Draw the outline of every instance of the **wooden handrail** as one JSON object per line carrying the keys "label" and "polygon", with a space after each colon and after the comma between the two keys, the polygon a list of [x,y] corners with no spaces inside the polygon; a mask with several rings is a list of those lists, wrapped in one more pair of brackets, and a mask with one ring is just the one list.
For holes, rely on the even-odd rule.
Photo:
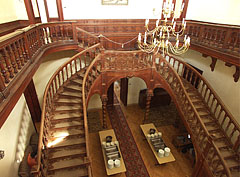
{"label": "wooden handrail", "polygon": [[[206,143],[211,142],[211,144],[210,148],[213,148],[215,153],[216,153],[221,165],[225,168],[223,169],[228,169],[225,174],[229,176],[227,177],[231,177],[231,175],[227,166],[218,149],[215,145],[210,135],[195,108],[190,98],[187,93],[185,88],[182,83],[181,79],[178,74],[168,61],[164,60],[166,59],[161,58],[159,64],[156,64],[156,68],[169,84],[176,93],[174,93],[182,96],[180,99],[176,99],[181,103],[178,105],[182,105],[183,109],[185,108],[189,111],[189,109],[188,105],[190,105],[190,109],[192,109],[192,112],[187,112],[189,113],[184,115],[185,117],[186,118],[191,117],[187,120],[185,120],[191,131],[191,137],[193,137],[193,141],[199,151],[207,156],[209,153],[209,147]],[[199,130],[197,127],[197,121],[195,124],[195,119],[200,123]],[[193,116],[189,115],[193,113],[194,115],[194,119],[191,119]],[[161,72],[158,68],[163,70],[161,74]],[[164,72],[164,70],[168,70],[168,72]],[[183,100],[187,98],[187,101]],[[201,130],[203,130],[203,136]],[[184,94],[185,97],[183,97]],[[197,132],[194,131],[199,131]],[[204,140],[205,137],[205,142]],[[204,146],[205,143],[205,148]]]}
{"label": "wooden handrail", "polygon": [[78,27],[76,27],[77,30],[89,35],[90,36],[98,40],[99,39],[98,36],[95,35],[89,32],[82,29]]}
{"label": "wooden handrail", "polygon": [[[226,107],[222,100],[220,98],[205,78],[203,78],[199,72],[198,72],[192,67],[183,61],[176,58],[177,57],[170,56],[169,59],[169,63],[171,63],[175,69],[175,67],[177,67],[176,69],[181,77],[183,77],[184,72],[179,69],[180,68],[187,68],[192,72],[191,77],[191,78],[186,79],[186,81],[195,83],[198,82],[198,91],[199,93],[203,98],[206,102],[206,104],[209,108],[209,109],[219,123],[226,134],[224,135],[230,139],[229,143],[232,144],[233,149],[237,152],[240,146],[239,142],[240,136],[240,127],[238,123],[230,112]],[[227,132],[230,130],[226,128],[229,128],[232,123],[235,126],[232,128],[232,132]],[[227,117],[229,118],[228,126],[224,129],[224,123],[227,122]],[[235,141],[235,143],[233,139],[235,137],[233,136],[236,131],[238,134],[238,136]],[[222,112],[224,113],[224,117],[222,121],[220,122],[221,115],[223,115]],[[217,110],[220,105],[220,109],[218,113]],[[214,108],[214,103],[216,100],[215,106]],[[209,94],[207,94],[207,93],[209,89]],[[186,77],[188,77],[187,75],[186,73]],[[203,88],[206,87],[205,89]]]}
{"label": "wooden handrail", "polygon": [[[52,102],[54,96],[57,92],[61,85],[63,85],[67,80],[69,78],[73,75],[78,72],[78,70],[82,69],[82,67],[86,67],[88,64],[85,59],[86,58],[80,57],[82,56],[88,52],[94,51],[98,48],[99,48],[100,44],[97,44],[73,56],[70,60],[66,62],[60,67],[57,70],[50,79],[47,85],[44,93],[42,110],[41,123],[39,134],[39,144],[38,151],[37,168],[35,172],[33,173],[40,173],[41,169],[39,168],[41,167],[42,149],[46,148],[46,144],[44,144],[44,138],[45,140],[44,134],[46,126],[46,119],[48,119],[48,112],[50,111]],[[88,137],[88,132],[87,125],[84,121],[84,126],[86,126],[85,131],[85,135],[87,140],[86,145],[86,150],[88,155],[89,155],[88,142],[89,144]],[[81,65],[81,61],[85,62],[84,66]],[[77,64],[77,60],[80,60],[79,64]],[[70,66],[70,71],[68,70],[68,66]],[[78,68],[77,65],[79,65],[80,66]]]}

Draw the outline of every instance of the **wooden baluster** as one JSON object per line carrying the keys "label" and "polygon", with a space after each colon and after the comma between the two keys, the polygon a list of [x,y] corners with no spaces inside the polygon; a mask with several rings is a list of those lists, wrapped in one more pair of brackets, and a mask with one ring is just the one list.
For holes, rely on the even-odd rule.
{"label": "wooden baluster", "polygon": [[228,117],[229,121],[227,127],[225,128],[225,132],[228,132],[228,130],[230,126],[232,123],[230,119]]}
{"label": "wooden baluster", "polygon": [[21,67],[20,56],[17,49],[16,44],[16,43],[11,44],[13,45],[13,49],[12,47],[13,51],[13,55],[14,54],[17,65],[17,69],[19,69],[20,71]]}
{"label": "wooden baluster", "polygon": [[225,31],[225,34],[226,32],[223,44],[223,48],[222,46],[223,49],[228,49],[229,48],[229,44],[231,35],[231,31],[229,30]]}
{"label": "wooden baluster", "polygon": [[27,35],[25,32],[24,38],[20,41],[22,41],[22,45],[24,50],[25,61],[26,63],[28,59],[29,60],[31,58],[32,54],[30,49],[30,45],[28,39],[27,40]]}
{"label": "wooden baluster", "polygon": [[226,112],[224,112],[225,114],[223,119],[221,123],[221,127],[223,127],[223,125],[227,117]]}
{"label": "wooden baluster", "polygon": [[7,56],[7,52],[5,47],[3,50],[3,56],[6,66],[6,67],[8,70],[8,71],[10,78],[13,78],[14,76],[12,69],[12,67],[9,60],[10,60]]}
{"label": "wooden baluster", "polygon": [[20,40],[17,40],[16,43],[18,45],[16,45],[20,60],[21,66],[24,66],[24,57],[22,49],[20,42]]}
{"label": "wooden baluster", "polygon": [[153,97],[153,91],[151,90],[152,91],[148,90],[147,91],[147,96],[146,100],[145,113],[143,122],[144,124],[147,119],[148,121],[149,115],[150,107],[151,99],[152,95]]}
{"label": "wooden baluster", "polygon": [[237,150],[239,150],[240,144],[240,135],[238,135],[238,137],[233,147],[233,149],[236,153]]}
{"label": "wooden baluster", "polygon": [[2,75],[4,79],[5,84],[6,83],[9,83],[10,82],[9,77],[7,73],[4,65],[4,60],[6,64],[6,59],[4,57],[3,50],[0,54],[1,54],[0,57],[0,67]]}
{"label": "wooden baluster", "polygon": [[12,68],[13,66],[14,73],[17,73],[18,71],[16,66],[16,62],[14,56],[14,54],[12,50],[11,45],[8,45],[8,50],[7,50],[9,58],[11,62]]}
{"label": "wooden baluster", "polygon": [[41,45],[42,47],[45,43],[44,38],[44,31],[42,27],[40,27],[39,30],[39,36],[40,34],[39,38],[40,36]]}
{"label": "wooden baluster", "polygon": [[[238,41],[238,34],[239,33],[235,32],[234,33],[235,38],[233,38],[232,48],[232,52],[235,52],[235,49],[239,48],[238,47],[237,45]],[[236,51],[237,51],[238,50],[236,50]]]}
{"label": "wooden baluster", "polygon": [[102,103],[102,111],[103,123],[102,124],[104,125],[102,125],[104,129],[107,128],[106,117],[107,119],[107,112],[106,114],[107,110],[107,102],[108,100],[107,95],[106,97],[105,95],[101,97]]}

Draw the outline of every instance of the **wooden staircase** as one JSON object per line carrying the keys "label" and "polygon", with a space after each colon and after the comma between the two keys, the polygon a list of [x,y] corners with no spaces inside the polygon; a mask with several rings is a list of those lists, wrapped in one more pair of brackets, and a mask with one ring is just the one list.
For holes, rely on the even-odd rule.
{"label": "wooden staircase", "polygon": [[[240,163],[239,158],[240,160],[240,155],[234,151],[228,139],[225,135],[226,132],[220,126],[218,121],[216,121],[216,118],[214,118],[205,102],[202,97],[194,86],[189,82],[183,78],[182,77],[182,81],[185,88],[190,98],[198,113],[206,128],[220,152],[220,153],[224,159],[233,177],[239,177],[240,173]],[[217,169],[216,174],[222,170],[223,169]]]}
{"label": "wooden staircase", "polygon": [[69,79],[59,90],[53,102],[54,108],[51,112],[49,119],[49,124],[50,124],[48,132],[49,132],[46,152],[47,156],[46,160],[48,165],[47,172],[47,176],[54,177],[68,176],[75,177],[89,177],[88,170],[89,161],[86,152],[86,141],[85,137],[84,124],[82,104],[82,85],[83,75],[85,70],[82,70],[74,76]]}

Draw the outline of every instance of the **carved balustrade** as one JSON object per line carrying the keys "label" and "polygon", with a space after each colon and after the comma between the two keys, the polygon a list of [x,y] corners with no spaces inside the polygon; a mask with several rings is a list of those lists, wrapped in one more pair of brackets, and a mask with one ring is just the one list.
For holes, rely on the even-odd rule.
{"label": "carved balustrade", "polygon": [[53,23],[38,24],[27,27],[16,31],[0,38],[0,98],[1,96],[0,102],[7,97],[9,92],[8,87],[13,81],[22,69],[25,68],[25,69],[31,65],[38,56],[41,51],[49,46],[53,46],[57,43],[63,43],[71,41],[75,41],[79,43],[82,43],[88,46],[88,47],[98,43],[99,42],[99,38],[83,30],[77,28],[76,22],[51,22]]}
{"label": "carved balustrade", "polygon": [[169,62],[180,76],[197,88],[198,93],[202,97],[209,109],[209,110],[213,116],[219,124],[219,125],[226,134],[225,134],[228,138],[229,142],[236,153],[239,153],[240,145],[240,127],[238,123],[234,118],[232,114],[226,109],[226,107],[222,101],[210,85],[194,68],[182,61],[172,56],[168,58]]}
{"label": "carved balustrade", "polygon": [[[240,54],[240,26],[234,26],[229,25],[204,23],[191,21],[188,21],[186,32],[186,34],[190,36],[191,38],[191,47],[194,47],[195,50],[202,50],[199,52],[208,53],[210,52],[206,50],[212,50],[216,52],[224,53],[225,55],[228,54],[231,59],[227,60],[216,54],[212,57],[220,57],[219,59],[223,59],[224,61],[228,62],[237,66],[240,66],[239,60]],[[202,48],[196,48],[200,46],[205,48],[204,52]],[[208,55],[211,56],[213,55]]]}
{"label": "carved balustrade", "polygon": [[152,57],[150,54],[144,53],[140,51],[111,51],[105,50],[107,51],[104,51],[102,59],[103,64],[102,65],[102,70],[107,71],[131,71],[144,69],[149,68],[151,68],[153,64]]}
{"label": "carved balustrade", "polygon": [[[220,167],[224,166],[225,169],[228,168],[225,163],[221,156],[210,135],[196,110],[187,93],[184,87],[178,74],[169,62],[162,58],[159,59],[161,60],[156,60],[156,69],[158,72],[165,80],[170,86],[177,97],[177,101],[184,116],[184,122],[186,123],[187,127],[189,130],[192,138],[191,138],[194,143],[195,147],[197,151],[203,153],[207,156],[211,153],[213,152],[208,151],[211,149],[216,154],[214,159],[208,159],[208,161],[207,162],[209,166],[212,173],[214,174],[214,169]],[[227,172],[223,171],[222,173],[229,176]],[[212,167],[213,162],[216,166],[213,169]],[[219,164],[215,164],[214,161],[217,160]]]}
{"label": "carved balustrade", "polygon": [[[38,168],[36,172],[35,172],[37,177],[37,175],[42,176],[44,176],[47,167],[42,163],[44,160],[45,153],[44,152],[47,147],[48,139],[49,132],[48,132],[50,124],[50,120],[51,113],[54,108],[53,102],[55,96],[58,92],[59,88],[61,88],[68,79],[74,75],[79,71],[89,66],[91,63],[97,56],[100,50],[100,44],[97,44],[79,53],[74,56],[67,62],[60,67],[53,75],[48,83],[44,94],[42,112],[41,125],[39,135],[38,161]],[[85,135],[87,147],[86,149],[87,153],[87,156],[89,156],[88,139],[88,132],[87,119],[88,118],[84,117]]]}

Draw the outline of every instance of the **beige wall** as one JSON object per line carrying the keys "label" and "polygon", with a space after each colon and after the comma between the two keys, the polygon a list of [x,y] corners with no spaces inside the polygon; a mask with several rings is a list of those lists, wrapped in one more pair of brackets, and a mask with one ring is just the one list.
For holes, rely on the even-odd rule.
{"label": "beige wall", "polygon": [[11,21],[17,20],[17,18],[15,10],[15,6],[14,4],[15,0],[1,0],[0,3],[0,7],[2,7],[0,11],[0,23],[3,23]]}
{"label": "beige wall", "polygon": [[22,95],[6,121],[0,130],[0,149],[5,151],[5,157],[1,160],[0,161],[0,172],[1,172],[0,176],[5,177],[17,177],[19,162],[22,160],[25,148],[29,141],[31,134],[35,132],[27,105],[24,96]]}
{"label": "beige wall", "polygon": [[129,79],[128,88],[128,97],[127,104],[129,105],[134,104],[138,104],[139,96],[140,89],[141,90],[146,88],[146,84],[145,81],[140,78],[134,77]]}
{"label": "beige wall", "polygon": [[238,0],[200,0],[202,1],[196,0],[189,0],[189,2],[186,19],[192,20],[196,20],[201,21],[218,23],[227,24],[240,25],[240,15],[239,17],[240,1]]}
{"label": "beige wall", "polygon": [[62,52],[53,53],[44,57],[43,61],[39,68],[35,74],[33,78],[33,80],[35,84],[36,90],[41,107],[42,107],[42,104],[44,92],[47,84],[49,80],[56,70],[64,63],[74,55],[77,53],[74,51],[60,51]]}
{"label": "beige wall", "polygon": [[154,16],[153,12],[153,8],[156,8],[157,11],[161,10],[162,5],[162,1],[156,0],[128,0],[128,5],[103,5],[101,4],[101,0],[90,0],[84,1],[74,0],[68,1],[70,0],[62,0],[63,10],[65,20],[66,19],[133,19],[158,18],[158,16]]}
{"label": "beige wall", "polygon": [[[0,149],[5,151],[5,155],[4,159],[0,160],[0,165],[1,177],[17,177],[19,163],[22,159],[26,146],[29,142],[30,136],[35,130],[33,126],[31,117],[24,96],[22,95],[18,102],[12,111],[7,120],[3,126],[0,130]],[[35,74],[33,78],[38,96],[41,104],[42,104],[42,100],[45,88],[50,78],[55,71],[68,59],[76,53],[72,51],[65,51],[57,53],[51,54],[44,58],[44,61],[39,68]]]}
{"label": "beige wall", "polygon": [[27,12],[26,11],[25,7],[24,0],[1,0],[0,3],[1,10],[0,11],[0,23],[4,23],[17,20],[28,20]]}
{"label": "beige wall", "polygon": [[220,60],[217,60],[217,61],[214,71],[212,72],[209,65],[211,64],[211,59],[210,57],[204,58],[201,53],[191,50],[188,51],[188,52],[183,55],[182,56],[186,62],[187,62],[195,66],[203,71],[203,76],[209,83],[214,89],[218,95],[222,100],[229,110],[233,115],[238,122],[240,123],[240,116],[239,118],[240,112],[240,81],[236,82],[235,83],[233,79],[233,75],[235,72],[235,67],[229,67],[225,66],[225,63]]}

